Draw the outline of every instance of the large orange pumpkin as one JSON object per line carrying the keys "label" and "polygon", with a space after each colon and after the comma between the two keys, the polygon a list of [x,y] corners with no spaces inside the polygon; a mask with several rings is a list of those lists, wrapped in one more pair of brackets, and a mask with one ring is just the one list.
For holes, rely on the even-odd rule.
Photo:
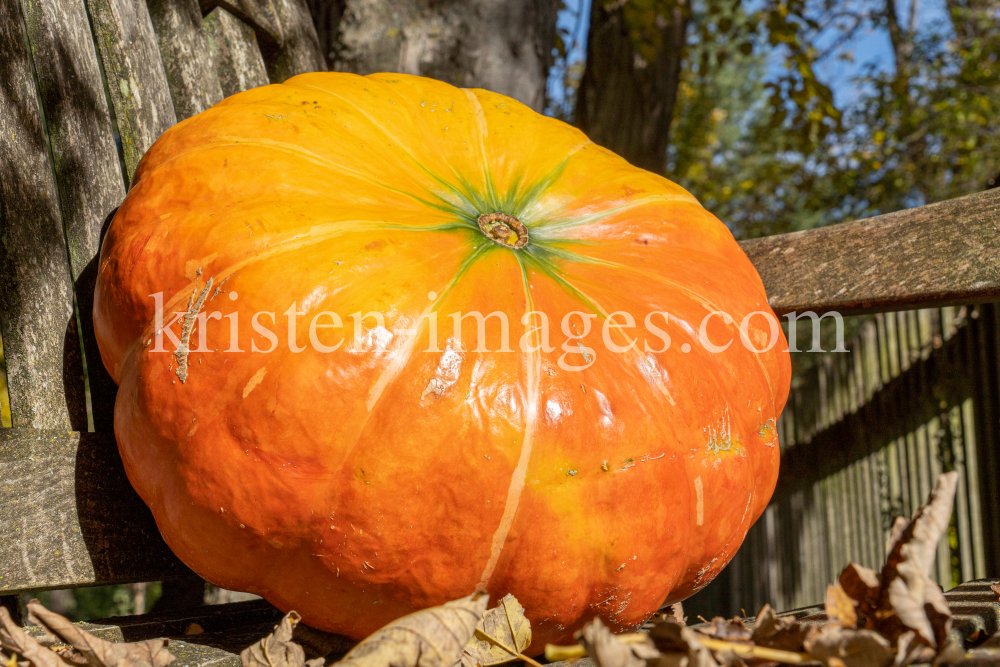
{"label": "large orange pumpkin", "polygon": [[[763,283],[729,231],[682,188],[591,143],[581,132],[500,95],[408,75],[309,74],[239,94],[167,131],[146,154],[103,243],[94,319],[104,363],[120,386],[114,421],[128,477],[152,511],[169,547],[195,571],[221,587],[257,592],[283,610],[295,608],[310,625],[359,638],[398,616],[484,588],[495,597],[512,592],[528,610],[535,647],[567,636],[597,614],[618,630],[637,626],[668,599],[681,599],[708,583],[728,562],[771,496],[780,460],[774,426],[786,399],[791,372],[784,337],[770,327]],[[479,323],[468,315],[456,337],[454,313],[506,314],[510,351],[505,351],[499,314]],[[165,314],[159,326],[154,308],[159,297]]]}

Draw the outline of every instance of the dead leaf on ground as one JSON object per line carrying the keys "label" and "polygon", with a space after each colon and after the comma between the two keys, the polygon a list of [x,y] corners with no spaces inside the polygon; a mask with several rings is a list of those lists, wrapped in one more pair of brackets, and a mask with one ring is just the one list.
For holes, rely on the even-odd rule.
{"label": "dead leaf on ground", "polygon": [[824,602],[825,612],[829,621],[845,628],[856,628],[858,624],[857,603],[844,589],[841,585],[837,583],[828,585]]}
{"label": "dead leaf on ground", "polygon": [[418,667],[453,667],[460,659],[464,649],[486,611],[488,597],[484,592],[475,594],[435,607],[417,612],[396,620],[377,631],[356,646],[338,663],[339,667]]}
{"label": "dead leaf on ground", "polygon": [[910,521],[903,516],[897,516],[894,521],[886,541],[885,552],[890,553],[904,532]]}
{"label": "dead leaf on ground", "polygon": [[847,595],[857,603],[856,609],[859,625],[863,625],[867,618],[876,608],[881,583],[879,574],[873,570],[855,563],[849,563],[838,577],[838,582]]}
{"label": "dead leaf on ground", "polygon": [[656,667],[718,667],[720,660],[716,660],[717,654],[723,665],[742,664],[742,660],[731,651],[725,651],[720,654],[714,653],[701,642],[699,633],[669,617],[664,617],[655,623],[649,631],[649,635],[661,656]]}
{"label": "dead leaf on ground", "polygon": [[155,667],[165,667],[177,659],[166,648],[170,641],[165,639],[156,639],[132,643],[115,643],[98,638],[83,630],[64,617],[47,609],[37,600],[31,600],[27,605],[27,610],[32,618],[49,634],[54,636],[71,647],[72,651],[59,652],[58,656],[66,662],[77,664],[86,664],[92,667],[132,667],[140,665]]}
{"label": "dead leaf on ground", "polygon": [[912,630],[920,643],[936,648],[943,645],[950,631],[951,613],[940,588],[928,577],[937,549],[938,541],[950,522],[958,476],[955,471],[940,475],[927,503],[917,510],[908,524],[899,531],[894,525],[893,533],[898,533],[887,558],[881,574],[881,584],[875,610],[869,623],[891,642],[895,643],[907,630]]}
{"label": "dead leaf on ground", "polygon": [[730,620],[720,617],[714,617],[710,623],[708,628],[698,627],[697,631],[720,640],[729,641],[748,641],[751,637],[751,633],[740,619],[735,618]]}
{"label": "dead leaf on ground", "polygon": [[640,641],[627,643],[622,641],[617,637],[601,622],[600,618],[596,618],[584,626],[576,635],[579,642],[587,653],[599,667],[647,667],[647,661],[653,661],[660,657],[660,653],[650,638],[644,638]]}
{"label": "dead leaf on ground", "polygon": [[[923,643],[917,641],[917,634],[911,630],[904,632],[897,640],[894,667],[902,667],[916,663],[924,663],[937,662],[936,657],[941,658],[941,653]],[[959,660],[964,656],[964,651],[959,651]],[[950,664],[958,660],[944,660]]]}
{"label": "dead leaf on ground", "polygon": [[[66,667],[66,663],[61,660],[57,654],[44,646],[28,634],[13,620],[5,607],[0,606],[0,647],[11,653],[15,653],[36,667]],[[11,660],[13,656],[6,659]]]}
{"label": "dead leaf on ground", "polygon": [[757,615],[751,640],[758,646],[794,652],[804,652],[804,642],[810,632],[810,628],[789,617],[780,618],[769,605],[765,604]]}
{"label": "dead leaf on ground", "polygon": [[681,601],[670,605],[667,609],[668,610],[665,616],[669,617],[682,626],[686,626],[686,621],[687,619],[684,613],[683,607]]}
{"label": "dead leaf on ground", "polygon": [[519,659],[523,651],[530,645],[532,635],[529,621],[525,616],[524,609],[513,595],[507,594],[496,607],[487,611],[476,626],[474,635],[463,650],[461,662],[467,667],[474,667],[478,664],[484,667],[501,664]]}
{"label": "dead leaf on ground", "polygon": [[307,664],[311,667],[322,667],[324,663],[324,658],[319,658],[306,662],[304,649],[300,645],[292,641],[294,629],[301,619],[298,613],[290,610],[282,619],[279,624],[271,634],[242,651],[240,656],[243,667],[302,667]]}
{"label": "dead leaf on ground", "polygon": [[1000,598],[1000,583],[993,583],[990,587],[993,592]]}
{"label": "dead leaf on ground", "polygon": [[838,625],[828,625],[818,632],[812,634],[805,640],[805,647],[810,656],[830,667],[886,667],[893,663],[894,656],[890,643],[878,633],[872,630],[859,630],[842,627]]}

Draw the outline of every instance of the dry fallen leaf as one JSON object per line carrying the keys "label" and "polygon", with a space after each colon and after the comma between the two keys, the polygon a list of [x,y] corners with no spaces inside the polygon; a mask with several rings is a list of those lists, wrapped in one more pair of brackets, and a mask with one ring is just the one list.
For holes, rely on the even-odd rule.
{"label": "dry fallen leaf", "polygon": [[728,641],[746,641],[750,639],[751,634],[742,621],[736,618],[729,620],[719,617],[714,617],[711,622],[708,628],[696,628],[699,632],[718,639]]}
{"label": "dry fallen leaf", "polygon": [[868,616],[874,611],[876,605],[881,584],[879,574],[869,568],[850,562],[839,575],[838,582],[846,594],[857,603],[856,612],[858,617],[859,625],[863,625]]}
{"label": "dry fallen leaf", "polygon": [[902,516],[899,516],[895,518],[886,541],[885,553],[890,553],[900,538],[903,532],[909,524],[909,520]]}
{"label": "dry fallen leaf", "polygon": [[324,663],[324,658],[319,658],[306,662],[303,648],[292,640],[294,629],[301,619],[298,613],[290,610],[282,619],[279,624],[271,634],[241,652],[240,656],[243,667],[302,667],[306,665],[313,667],[322,667]]}
{"label": "dry fallen leaf", "polygon": [[828,625],[818,632],[812,634],[805,640],[805,648],[811,657],[831,667],[886,667],[893,662],[893,653],[890,643],[876,631],[845,628],[838,625]]}
{"label": "dry fallen leaf", "polygon": [[488,597],[484,592],[475,594],[435,607],[417,612],[396,620],[377,631],[354,647],[337,665],[343,667],[452,667],[459,661],[464,649],[486,611]]}
{"label": "dry fallen leaf", "polygon": [[943,645],[950,629],[951,613],[941,590],[928,576],[937,550],[938,541],[949,524],[958,477],[956,471],[940,475],[927,503],[917,510],[908,524],[900,530],[894,529],[896,535],[881,574],[881,584],[875,610],[868,622],[893,644],[907,631],[912,630],[920,643],[936,648]]}
{"label": "dry fallen leaf", "polygon": [[466,667],[474,667],[478,665],[485,667],[501,664],[523,658],[522,653],[531,643],[531,632],[530,623],[524,615],[524,610],[513,595],[507,594],[496,607],[487,611],[476,627],[474,635],[464,648],[461,660]]}
{"label": "dry fallen leaf", "polygon": [[660,653],[649,638],[643,638],[639,641],[626,643],[617,637],[601,622],[600,618],[596,618],[577,632],[577,639],[585,650],[587,655],[591,657],[599,667],[647,667],[647,661],[653,661],[660,657]]}
{"label": "dry fallen leaf", "polygon": [[[6,609],[0,608],[0,644],[4,649],[21,655],[26,661],[19,665],[31,665],[35,667],[65,667],[74,665],[96,667],[165,667],[174,661],[175,657],[166,650],[167,640],[153,640],[135,643],[112,643],[90,635],[64,617],[45,608],[35,599],[26,604],[30,619],[41,627],[44,633],[41,639],[37,640],[26,633],[18,624],[14,623]],[[59,642],[67,643],[70,648],[49,649],[46,645],[52,645]]]}
{"label": "dry fallen leaf", "polygon": [[58,654],[63,661],[80,664],[78,657],[82,657],[90,667],[132,667],[136,666],[165,667],[177,659],[165,648],[170,642],[164,638],[132,643],[114,643],[96,637],[84,631],[64,617],[47,609],[36,600],[31,600],[26,606],[31,617],[48,633],[69,645],[74,651],[65,651]]}
{"label": "dry fallen leaf", "polygon": [[845,628],[856,628],[858,624],[857,603],[844,589],[838,582],[837,584],[828,585],[825,598],[825,612],[830,622]]}
{"label": "dry fallen leaf", "polygon": [[769,604],[765,605],[757,614],[753,633],[751,638],[755,645],[770,648],[794,652],[800,652],[804,650],[804,643],[811,629],[790,618],[779,618]]}
{"label": "dry fallen leaf", "polygon": [[993,592],[1000,598],[1000,583],[993,583],[990,587]]}
{"label": "dry fallen leaf", "polygon": [[741,664],[742,660],[729,649],[717,654],[705,646],[699,633],[677,622],[671,618],[663,618],[650,629],[649,634],[661,656],[658,667],[715,667],[720,664],[716,657],[720,657],[723,664],[728,665]]}
{"label": "dry fallen leaf", "polygon": [[686,626],[686,621],[687,619],[684,613],[683,607],[681,602],[671,604],[668,608],[668,612],[663,615],[673,619],[674,621],[683,626]]}
{"label": "dry fallen leaf", "polygon": [[[26,632],[13,620],[5,607],[0,606],[0,647],[10,652],[21,656],[26,661],[37,667],[66,667],[65,663],[51,650],[43,646]],[[6,659],[12,661],[14,655]]]}
{"label": "dry fallen leaf", "polygon": [[[612,635],[597,618],[576,634],[579,644],[574,646],[546,645],[545,656],[550,662],[573,661],[588,655],[598,662],[599,667],[635,667],[640,664],[649,667],[722,667],[745,666],[744,659],[799,665],[810,660],[809,654],[759,646],[746,642],[726,641],[707,636],[680,624],[670,617],[659,615],[647,633]],[[650,653],[650,640],[655,651]]]}
{"label": "dry fallen leaf", "polygon": [[917,637],[915,631],[910,630],[901,634],[896,641],[896,652],[894,662],[895,667],[901,667],[915,662],[920,663],[927,663],[933,661],[935,654],[935,650],[922,643],[915,641]]}

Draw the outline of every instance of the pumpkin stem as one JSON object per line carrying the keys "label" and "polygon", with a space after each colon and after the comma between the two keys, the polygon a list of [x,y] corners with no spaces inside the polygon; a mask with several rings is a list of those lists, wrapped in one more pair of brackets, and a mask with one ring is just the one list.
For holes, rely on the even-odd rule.
{"label": "pumpkin stem", "polygon": [[525,225],[515,217],[501,212],[480,215],[478,219],[478,225],[485,235],[496,243],[516,249],[523,248],[528,242],[528,234]]}

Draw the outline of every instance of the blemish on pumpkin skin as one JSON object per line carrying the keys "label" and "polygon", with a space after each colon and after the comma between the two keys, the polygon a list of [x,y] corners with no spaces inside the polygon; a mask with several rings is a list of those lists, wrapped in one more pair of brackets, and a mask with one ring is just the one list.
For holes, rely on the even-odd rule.
{"label": "blemish on pumpkin skin", "polygon": [[776,440],[775,425],[775,420],[771,418],[763,423],[758,430],[758,434],[761,438],[766,439],[765,446],[774,448]]}
{"label": "blemish on pumpkin skin", "polygon": [[204,267],[208,265],[218,257],[218,253],[213,253],[203,258],[194,259],[190,260],[185,263],[184,273],[185,279],[193,281],[197,278],[201,277]]}
{"label": "blemish on pumpkin skin", "polygon": [[266,374],[266,366],[262,366],[250,379],[245,386],[242,393],[242,398],[246,398],[263,379]]}
{"label": "blemish on pumpkin skin", "polygon": [[[195,321],[204,304],[214,280],[210,278],[200,293],[194,290],[189,298],[187,310],[184,316],[181,334],[180,344],[174,354],[178,362],[176,374],[182,383],[186,383],[188,372],[188,360],[190,335]],[[197,300],[194,299],[197,292]]]}
{"label": "blemish on pumpkin skin", "polygon": [[454,341],[449,339],[446,349],[441,355],[433,377],[429,380],[420,397],[419,403],[422,407],[426,405],[426,400],[430,397],[440,398],[445,392],[457,382],[460,374],[463,356],[456,348]]}
{"label": "blemish on pumpkin skin", "polygon": [[708,436],[707,450],[718,456],[720,452],[732,452],[736,454],[744,454],[743,449],[739,441],[739,436],[732,433],[732,428],[730,419],[728,405],[725,414],[719,426],[712,426],[703,428],[703,432]]}

